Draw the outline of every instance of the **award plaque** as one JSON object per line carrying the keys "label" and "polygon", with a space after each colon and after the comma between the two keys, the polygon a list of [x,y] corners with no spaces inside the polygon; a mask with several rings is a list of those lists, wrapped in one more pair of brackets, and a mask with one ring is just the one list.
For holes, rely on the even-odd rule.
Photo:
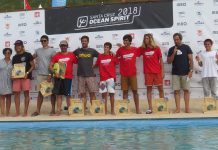
{"label": "award plaque", "polygon": [[84,116],[84,104],[82,100],[78,99],[71,99],[71,104],[69,108],[68,109],[69,115],[72,116]]}
{"label": "award plaque", "polygon": [[115,103],[115,114],[118,115],[128,115],[130,111],[129,110],[129,101],[127,100],[116,100]]}
{"label": "award plaque", "polygon": [[92,100],[92,104],[90,108],[90,111],[92,115],[105,115],[105,104],[103,103],[99,100]]}
{"label": "award plaque", "polygon": [[24,78],[25,76],[25,65],[21,63],[17,64],[14,64],[12,72],[12,78]]}
{"label": "award plaque", "polygon": [[44,81],[40,83],[40,91],[44,98],[45,97],[52,95],[53,85],[53,83],[52,82]]}

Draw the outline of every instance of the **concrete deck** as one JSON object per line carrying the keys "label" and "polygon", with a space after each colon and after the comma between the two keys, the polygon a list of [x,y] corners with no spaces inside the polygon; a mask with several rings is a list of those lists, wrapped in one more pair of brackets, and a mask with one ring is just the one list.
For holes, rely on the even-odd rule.
{"label": "concrete deck", "polygon": [[[170,113],[168,114],[161,114],[157,113],[149,114],[145,114],[145,112],[147,108],[147,101],[143,100],[140,101],[140,105],[142,113],[143,114],[135,114],[133,101],[130,103],[131,109],[131,113],[128,115],[121,115],[119,116],[111,115],[109,111],[108,114],[104,116],[92,116],[88,111],[87,115],[79,117],[71,117],[67,115],[67,112],[62,112],[62,116],[49,116],[50,108],[50,103],[48,100],[44,101],[42,107],[41,111],[41,115],[35,117],[31,117],[31,114],[35,111],[36,107],[36,100],[32,100],[30,103],[29,110],[29,116],[25,117],[20,116],[18,117],[13,117],[15,114],[14,103],[12,100],[12,104],[10,113],[10,117],[0,117],[0,122],[21,121],[62,121],[91,120],[120,120],[125,119],[123,120],[130,119],[166,119],[187,118],[201,118],[218,117],[218,112],[216,113],[203,113],[202,109],[203,105],[203,100],[201,99],[192,99],[190,102],[191,113],[184,113],[184,100],[181,100],[181,112],[179,113],[173,113],[175,109],[175,105],[174,100],[169,100],[170,106]],[[21,114],[22,116],[23,104],[23,103],[21,103]],[[66,104],[64,100],[63,105],[63,106]],[[107,109],[110,110],[110,107]],[[108,106],[110,106],[109,104],[108,102]]]}

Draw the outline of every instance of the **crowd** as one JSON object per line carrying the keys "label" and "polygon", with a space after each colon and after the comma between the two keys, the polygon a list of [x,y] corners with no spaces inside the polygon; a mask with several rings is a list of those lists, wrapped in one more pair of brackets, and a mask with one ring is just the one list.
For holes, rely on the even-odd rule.
{"label": "crowd", "polygon": [[[152,101],[152,87],[157,86],[160,98],[164,98],[163,80],[164,76],[164,68],[161,49],[156,43],[152,34],[144,34],[142,44],[139,48],[131,46],[132,40],[132,36],[127,34],[123,38],[123,44],[119,44],[119,48],[115,53],[111,52],[112,44],[109,42],[104,43],[104,52],[101,54],[94,49],[89,47],[89,36],[81,36],[81,43],[82,47],[73,51],[68,51],[68,42],[65,40],[59,42],[60,51],[56,52],[49,44],[49,39],[47,35],[41,36],[40,40],[42,47],[35,50],[33,55],[25,51],[23,41],[17,40],[14,44],[15,54],[11,60],[12,48],[7,48],[3,49],[4,58],[0,60],[0,94],[1,116],[9,116],[11,103],[11,95],[14,94],[14,99],[16,111],[16,116],[20,116],[20,95],[23,90],[24,96],[24,112],[23,116],[27,116],[30,98],[29,95],[32,72],[35,66],[35,62],[37,62],[38,68],[37,78],[38,90],[37,106],[35,111],[31,116],[39,116],[43,100],[43,96],[40,91],[40,83],[43,81],[53,82],[54,86],[51,97],[51,110],[50,115],[61,116],[62,108],[62,96],[66,96],[67,109],[71,104],[70,98],[72,95],[72,87],[75,83],[72,83],[73,73],[73,65],[78,64],[77,74],[78,80],[78,93],[79,97],[84,103],[84,108],[87,108],[87,104],[86,93],[89,92],[90,102],[96,99],[96,92],[99,91],[106,104],[109,95],[111,107],[110,113],[115,115],[114,104],[115,85],[116,79],[116,65],[120,65],[121,85],[124,100],[128,99],[128,92],[130,88],[132,90],[136,113],[140,114],[138,93],[136,59],[141,56],[143,57],[144,73],[144,79],[147,90],[148,109],[145,114],[153,114]],[[188,45],[182,43],[182,35],[179,33],[174,33],[173,38],[175,45],[168,50],[167,63],[172,64],[172,85],[176,106],[175,114],[180,112],[180,92],[182,89],[184,93],[185,109],[186,114],[190,112],[189,104],[190,94],[190,81],[193,71],[193,53],[191,49]],[[202,79],[204,94],[205,97],[211,96],[216,98],[218,54],[212,50],[213,41],[209,39],[204,40],[205,51],[198,54],[195,58],[202,70]],[[15,78],[10,75],[15,64],[23,64],[25,67],[25,76],[22,78]],[[63,78],[59,73],[54,70],[54,65],[59,62],[64,63],[66,67]],[[100,80],[98,85],[94,71],[95,66],[99,68]],[[94,58],[98,59],[94,64]],[[105,105],[106,113],[107,111],[107,105]]]}

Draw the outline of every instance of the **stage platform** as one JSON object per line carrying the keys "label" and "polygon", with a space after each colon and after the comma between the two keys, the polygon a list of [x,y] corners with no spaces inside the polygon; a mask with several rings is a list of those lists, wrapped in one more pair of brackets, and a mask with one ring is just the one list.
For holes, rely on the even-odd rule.
{"label": "stage platform", "polygon": [[[218,117],[218,112],[216,113],[203,113],[203,99],[191,99],[190,102],[190,109],[191,113],[184,113],[184,101],[185,100],[181,99],[181,112],[179,113],[174,113],[175,108],[175,104],[174,100],[169,100],[170,106],[170,113],[168,114],[152,113],[154,114],[144,114],[147,109],[147,101],[143,100],[140,100],[140,106],[142,114],[135,114],[134,105],[134,104],[131,100],[130,104],[131,108],[131,113],[127,115],[121,115],[117,116],[115,115],[111,115],[109,111],[108,114],[104,116],[92,116],[88,110],[87,115],[78,117],[71,117],[66,114],[68,113],[63,111],[61,115],[59,116],[49,116],[50,109],[51,109],[49,100],[44,101],[42,106],[41,113],[39,116],[31,117],[31,114],[35,111],[36,107],[36,100],[31,100],[29,110],[29,115],[26,117],[22,117],[23,103],[21,103],[21,116],[17,117],[13,117],[15,114],[14,102],[12,100],[12,105],[11,110],[10,117],[5,117],[1,116],[0,118],[0,122],[8,122],[13,121],[11,122],[28,121],[69,121],[96,120],[119,120],[150,119],[171,119],[192,118],[205,118]],[[64,100],[63,102],[63,106],[66,104]],[[107,106],[110,106],[109,102]],[[110,107],[107,109],[110,110]]]}

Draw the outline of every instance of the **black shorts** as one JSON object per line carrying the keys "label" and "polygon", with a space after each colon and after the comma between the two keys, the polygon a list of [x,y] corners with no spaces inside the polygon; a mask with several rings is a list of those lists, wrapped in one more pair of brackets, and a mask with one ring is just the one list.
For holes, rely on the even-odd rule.
{"label": "black shorts", "polygon": [[52,93],[56,95],[60,95],[71,96],[72,94],[72,79],[66,79],[54,78],[54,87]]}

